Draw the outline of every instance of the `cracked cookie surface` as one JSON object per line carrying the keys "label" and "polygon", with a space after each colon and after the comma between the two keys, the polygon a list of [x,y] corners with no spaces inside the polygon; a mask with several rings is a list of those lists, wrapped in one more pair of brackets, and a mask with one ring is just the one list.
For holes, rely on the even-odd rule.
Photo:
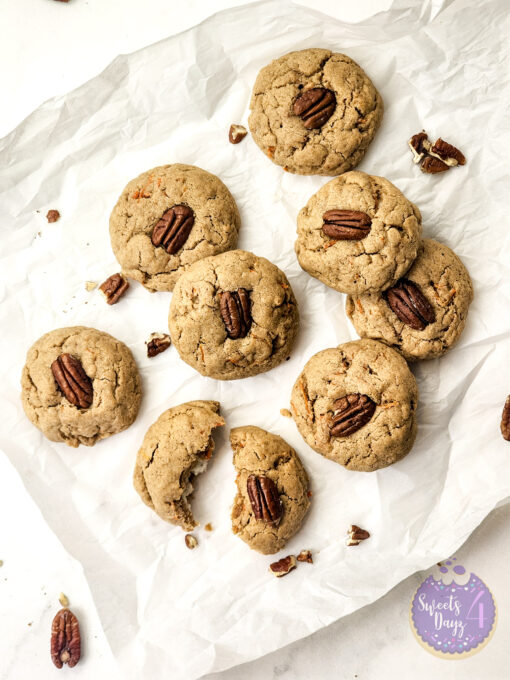
{"label": "cracked cookie surface", "polygon": [[[382,99],[371,81],[358,64],[345,55],[318,48],[312,48],[286,54],[270,63],[259,72],[253,89],[250,106],[249,127],[256,143],[272,161],[291,173],[304,174],[337,175],[353,168],[361,161],[382,120],[383,112]],[[324,88],[332,91],[336,99],[336,106],[333,113],[320,128],[308,129],[301,118],[293,113],[293,106],[297,96],[312,88]]]}
{"label": "cracked cookie surface", "polygon": [[[338,291],[348,293],[358,293],[381,291],[394,284],[410,268],[420,248],[422,228],[420,211],[388,180],[356,171],[352,171],[331,180],[312,196],[297,218],[297,237],[295,249],[301,267],[311,275]],[[369,233],[361,240],[335,240],[323,232],[324,213],[331,210],[358,211],[368,216],[371,222]]]}
{"label": "cracked cookie surface", "polygon": [[[231,513],[232,531],[253,549],[264,554],[272,554],[282,549],[286,543],[300,528],[310,505],[308,476],[296,452],[280,437],[255,426],[247,426],[231,429],[230,438],[233,451],[233,463],[237,473],[236,483],[238,488]],[[252,475],[268,477],[276,486],[282,506],[282,515],[278,524],[273,524],[256,519],[247,491],[247,480]]]}
{"label": "cracked cookie surface", "polygon": [[442,356],[459,338],[465,326],[469,307],[473,297],[473,288],[468,272],[459,258],[449,247],[430,239],[424,239],[422,250],[413,265],[404,278],[417,284],[434,311],[435,321],[429,324],[422,330],[417,330],[404,323],[391,309],[384,294],[376,293],[348,297],[346,303],[346,311],[359,335],[379,340],[399,350],[408,361],[431,359]]}
{"label": "cracked cookie surface", "polygon": [[[113,210],[110,219],[110,238],[113,251],[125,275],[140,282],[150,291],[172,291],[179,276],[195,262],[203,258],[223,252],[236,246],[240,224],[240,217],[235,201],[227,188],[218,177],[195,166],[175,164],[157,167],[143,173],[128,183]],[[177,252],[171,254],[163,247],[153,245],[151,238],[154,228],[166,211],[177,205],[188,206],[193,211],[194,221],[189,235]]]}
{"label": "cracked cookie surface", "polygon": [[181,404],[165,411],[148,430],[137,455],[133,478],[133,484],[141,499],[165,521],[179,526],[186,531],[192,531],[197,525],[188,500],[193,492],[193,483],[194,477],[204,471],[214,451],[214,442],[211,435],[213,430],[224,425],[225,421],[219,414],[220,404],[215,401],[202,401],[198,400]]}
{"label": "cracked cookie surface", "polygon": [[[182,359],[203,375],[222,380],[228,380],[248,377],[270,370],[289,356],[298,330],[299,316],[296,300],[287,278],[281,270],[266,259],[243,250],[234,250],[202,260],[194,264],[178,281],[171,300],[169,316],[169,326],[172,340]],[[246,335],[235,339],[229,338],[220,307],[221,293],[234,292],[240,289],[247,291],[249,299],[251,324]]]}
{"label": "cracked cookie surface", "polygon": [[[44,335],[29,349],[21,380],[23,408],[28,418],[50,441],[63,442],[75,448],[81,444],[92,446],[99,440],[122,431],[132,424],[138,414],[141,398],[141,380],[132,353],[126,345],[108,334],[92,328],[78,326],[56,329]],[[81,409],[71,404],[58,387],[51,369],[52,363],[65,352],[78,359],[92,384],[93,398],[90,407]]]}
{"label": "cracked cookie surface", "polygon": [[[353,471],[373,471],[395,463],[409,452],[415,440],[417,428],[416,413],[418,394],[417,383],[406,362],[399,353],[381,343],[371,340],[357,340],[318,352],[308,361],[293,387],[291,399],[292,415],[301,435],[314,450]],[[375,403],[375,410],[367,423],[348,436],[335,436],[331,434],[336,401],[351,394],[365,395]]]}

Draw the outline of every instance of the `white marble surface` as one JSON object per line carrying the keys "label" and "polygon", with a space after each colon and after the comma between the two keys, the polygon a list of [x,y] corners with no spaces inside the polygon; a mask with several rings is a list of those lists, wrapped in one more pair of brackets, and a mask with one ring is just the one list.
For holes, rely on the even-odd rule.
{"label": "white marble surface", "polygon": [[[486,581],[494,593],[499,609],[499,622],[493,640],[480,654],[465,660],[450,662],[437,659],[420,648],[412,636],[408,622],[409,602],[423,575],[418,574],[406,580],[377,602],[300,641],[252,663],[210,676],[207,680],[266,680],[280,677],[286,680],[335,679],[384,680],[388,678],[487,680],[502,680],[509,677],[507,646],[510,630],[507,612],[510,608],[510,592],[507,584],[508,564],[510,560],[510,505],[494,510],[457,554],[462,562]],[[0,0],[0,60],[3,65],[3,105],[0,109],[0,136],[6,134],[45,99],[67,92],[98,73],[118,54],[132,51],[191,26],[215,12],[228,7],[247,4],[246,0],[188,0],[184,3],[166,0],[72,0],[67,4],[46,0]],[[298,0],[303,4],[348,21],[356,21],[389,6],[391,0],[356,0],[356,4],[334,0]]]}

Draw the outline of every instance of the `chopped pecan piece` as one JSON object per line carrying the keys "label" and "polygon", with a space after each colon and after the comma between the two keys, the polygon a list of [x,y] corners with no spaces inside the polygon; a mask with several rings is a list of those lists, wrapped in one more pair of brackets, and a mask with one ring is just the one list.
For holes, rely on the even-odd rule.
{"label": "chopped pecan piece", "polygon": [[55,616],[52,623],[50,648],[52,661],[57,668],[62,668],[64,664],[68,664],[70,668],[74,667],[79,661],[81,653],[81,639],[79,625],[77,618],[69,609],[63,607]]}
{"label": "chopped pecan piece", "polygon": [[323,215],[323,223],[322,230],[327,236],[336,240],[360,240],[364,238],[369,234],[372,222],[370,217],[365,213],[360,211],[346,210],[338,210],[334,209],[326,211]]}
{"label": "chopped pecan piece", "polygon": [[248,134],[247,130],[244,126],[237,124],[231,124],[229,131],[229,141],[233,144],[237,144],[241,142]]}
{"label": "chopped pecan piece", "polygon": [[147,350],[147,354],[148,358],[152,358],[159,354],[163,352],[170,347],[171,343],[171,339],[169,335],[164,333],[152,333],[149,338],[146,342]]}
{"label": "chopped pecan piece", "polygon": [[48,223],[53,223],[59,220],[60,218],[60,214],[58,210],[52,209],[50,210],[49,210],[46,216]]}
{"label": "chopped pecan piece", "polygon": [[351,525],[351,526],[347,532],[348,536],[346,543],[347,546],[357,546],[360,542],[369,538],[371,533],[355,525]]}
{"label": "chopped pecan piece", "polygon": [[375,411],[376,407],[375,402],[366,395],[352,393],[336,400],[333,404],[333,414],[332,423],[330,431],[331,436],[345,437],[350,435],[360,429],[370,421]]}
{"label": "chopped pecan piece", "polygon": [[185,543],[187,548],[193,550],[191,549],[195,549],[198,545],[198,542],[196,538],[191,534],[186,534],[185,537]]}
{"label": "chopped pecan piece", "polygon": [[51,369],[57,385],[69,402],[76,407],[84,409],[90,407],[93,401],[93,387],[90,379],[85,372],[81,363],[77,358],[67,353],[62,353],[51,365]]}
{"label": "chopped pecan piece", "polygon": [[417,164],[423,159],[427,151],[427,147],[430,148],[430,143],[428,139],[428,135],[423,131],[412,136],[408,143],[409,146],[413,154],[413,162]]}
{"label": "chopped pecan piece", "polygon": [[429,174],[437,174],[449,170],[449,166],[441,160],[432,156],[428,156],[421,164],[420,168],[424,173]]}
{"label": "chopped pecan piece", "polygon": [[116,273],[105,280],[99,287],[99,289],[103,295],[108,305],[116,304],[129,287],[129,283],[125,277],[120,273]]}
{"label": "chopped pecan piece", "polygon": [[432,306],[423,294],[417,284],[410,280],[403,278],[394,286],[386,291],[386,299],[388,304],[392,310],[401,321],[416,330],[424,330],[426,326],[435,321],[435,313]]}
{"label": "chopped pecan piece", "polygon": [[336,108],[336,99],[335,94],[331,90],[324,88],[311,88],[303,92],[297,96],[293,104],[293,113],[302,118],[305,128],[310,129],[319,128],[323,126],[332,115]]}
{"label": "chopped pecan piece", "polygon": [[255,518],[274,525],[278,524],[281,518],[283,510],[282,503],[276,485],[269,477],[263,476],[252,475],[248,476],[247,485],[247,492]]}
{"label": "chopped pecan piece", "polygon": [[161,247],[169,254],[176,254],[184,244],[188,238],[195,221],[194,211],[188,205],[178,204],[166,210],[155,226],[152,233],[151,238],[152,244],[156,247]]}
{"label": "chopped pecan piece", "polygon": [[505,403],[503,410],[501,422],[501,432],[505,440],[510,441],[510,396],[508,396]]}
{"label": "chopped pecan piece", "polygon": [[237,291],[220,293],[220,312],[227,332],[227,336],[231,339],[237,339],[245,337],[248,333],[252,323],[250,298],[248,291],[240,287]]}
{"label": "chopped pecan piece", "polygon": [[283,558],[278,561],[271,563],[269,569],[275,576],[280,577],[287,575],[291,571],[297,567],[295,555],[290,555]]}
{"label": "chopped pecan piece", "polygon": [[460,150],[440,138],[438,138],[434,144],[429,148],[428,153],[433,156],[443,161],[447,165],[452,167],[458,165],[466,165],[466,158]]}
{"label": "chopped pecan piece", "polygon": [[306,562],[311,564],[313,563],[312,554],[310,550],[302,550],[298,555],[296,559],[301,562]]}

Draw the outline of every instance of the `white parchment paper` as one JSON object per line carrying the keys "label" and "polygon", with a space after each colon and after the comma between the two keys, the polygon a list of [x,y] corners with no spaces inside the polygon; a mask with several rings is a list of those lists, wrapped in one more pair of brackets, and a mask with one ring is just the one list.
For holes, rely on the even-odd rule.
{"label": "white parchment paper", "polygon": [[[218,14],[197,27],[131,55],[118,57],[101,75],[70,94],[45,103],[0,143],[1,299],[0,355],[2,359],[0,508],[2,513],[0,589],[4,614],[0,623],[0,677],[22,679],[36,666],[38,678],[54,677],[47,647],[50,623],[63,589],[83,622],[84,660],[72,671],[75,678],[195,678],[260,656],[301,637],[378,598],[406,576],[452,553],[497,503],[510,496],[510,447],[499,434],[500,411],[510,389],[508,161],[510,137],[509,16],[506,0],[416,2],[400,0],[391,9],[357,25],[347,25],[288,2],[266,1]],[[288,405],[292,384],[306,360],[315,352],[356,337],[344,314],[344,298],[300,270],[293,251],[297,211],[328,178],[291,176],[269,162],[249,137],[236,147],[226,141],[230,122],[247,122],[250,90],[259,68],[286,51],[314,46],[343,51],[360,63],[374,81],[385,101],[385,121],[359,169],[388,178],[422,209],[425,234],[452,246],[468,267],[476,295],[462,340],[445,358],[413,367],[420,388],[419,433],[413,452],[395,466],[370,474],[350,472],[312,452],[279,409]],[[146,359],[144,341],[152,331],[165,331],[170,294],[151,294],[135,283],[120,304],[108,308],[97,292],[85,292],[85,280],[101,281],[118,269],[109,245],[108,216],[127,180],[156,165],[174,162],[194,163],[220,176],[234,194],[243,218],[239,246],[269,258],[286,272],[300,304],[301,329],[292,360],[266,374],[230,384],[204,379],[181,361],[174,348],[152,360]],[[227,430],[220,435],[211,468],[199,481],[193,509],[202,526],[211,521],[214,532],[197,531],[199,549],[187,551],[181,530],[164,523],[140,502],[130,483],[136,452],[149,425],[169,406],[197,398],[219,399],[229,427],[253,423],[281,435],[297,449],[312,479],[313,501],[309,519],[282,555],[308,547],[314,551],[314,566],[304,564],[286,579],[277,580],[267,572],[270,559],[252,552],[230,532],[229,511],[236,490]],[[19,397],[19,379],[27,348],[46,330],[74,324],[91,325],[115,335],[131,347],[143,374],[144,400],[137,422],[125,432],[88,449],[48,443],[23,415]],[[435,177],[423,175],[413,163],[405,141],[422,128],[459,146],[468,158],[467,166]],[[368,528],[373,537],[357,549],[344,546],[345,531],[352,522]],[[44,216],[51,207],[61,211],[61,221],[48,225]]]}

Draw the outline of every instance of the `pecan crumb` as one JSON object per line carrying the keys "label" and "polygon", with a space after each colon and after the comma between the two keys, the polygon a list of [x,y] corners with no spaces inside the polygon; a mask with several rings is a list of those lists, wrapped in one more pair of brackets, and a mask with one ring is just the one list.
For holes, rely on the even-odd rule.
{"label": "pecan crumb", "polygon": [[430,174],[437,174],[449,170],[449,166],[441,160],[431,156],[426,157],[421,164],[421,169],[423,173]]}
{"label": "pecan crumb", "polygon": [[186,534],[185,537],[185,543],[187,548],[191,550],[195,549],[197,547],[198,543],[197,539],[191,534]]}
{"label": "pecan crumb", "polygon": [[67,597],[64,593],[61,592],[58,599],[63,608],[67,608],[69,605],[69,601]]}
{"label": "pecan crumb", "polygon": [[213,527],[211,523],[207,523],[204,527],[205,531],[211,532],[212,530],[213,532]]}
{"label": "pecan crumb", "polygon": [[125,277],[120,273],[116,273],[105,280],[99,287],[99,289],[105,298],[107,304],[111,305],[116,304],[129,287],[129,283]]}
{"label": "pecan crumb", "polygon": [[90,292],[96,288],[98,284],[96,283],[98,282],[90,281],[86,281],[85,283],[85,287],[88,292]]}
{"label": "pecan crumb", "polygon": [[347,546],[355,546],[359,545],[361,541],[368,539],[370,536],[369,532],[355,525],[351,525],[351,526],[347,532],[348,536],[346,543]]}
{"label": "pecan crumb", "polygon": [[229,139],[230,143],[235,144],[239,143],[246,137],[248,133],[245,127],[241,125],[237,124],[231,124],[229,131]]}
{"label": "pecan crumb", "polygon": [[60,218],[60,214],[58,210],[52,209],[50,210],[49,210],[46,216],[48,223],[53,223],[59,220]]}
{"label": "pecan crumb", "polygon": [[171,339],[169,335],[164,333],[155,333],[157,332],[151,334],[146,342],[147,350],[147,357],[152,358],[159,354],[163,352],[170,347],[171,343]]}
{"label": "pecan crumb", "polygon": [[291,571],[297,567],[296,558],[293,554],[283,558],[278,561],[271,564],[269,568],[272,573],[277,577],[281,577],[287,575]]}
{"label": "pecan crumb", "polygon": [[508,396],[505,403],[503,410],[501,422],[501,432],[503,437],[506,441],[510,441],[510,396]]}
{"label": "pecan crumb", "polygon": [[312,554],[310,550],[303,550],[298,554],[297,559],[297,561],[310,563],[311,564],[313,563]]}
{"label": "pecan crumb", "polygon": [[290,418],[292,417],[292,415],[289,409],[285,408],[281,408],[283,409],[280,409],[280,414],[285,417]]}

